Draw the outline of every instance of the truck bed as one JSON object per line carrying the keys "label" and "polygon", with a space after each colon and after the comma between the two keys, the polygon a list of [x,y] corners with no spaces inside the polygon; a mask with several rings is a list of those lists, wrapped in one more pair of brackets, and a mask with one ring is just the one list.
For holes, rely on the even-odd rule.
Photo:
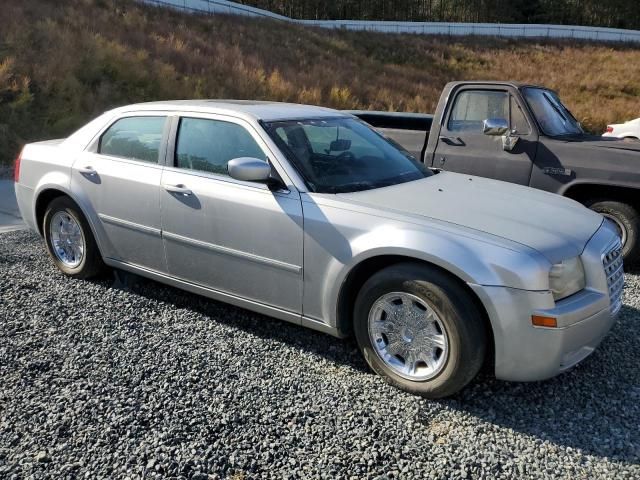
{"label": "truck bed", "polygon": [[396,142],[411,153],[419,161],[422,157],[422,153],[428,139],[428,135],[435,116],[426,114],[376,111],[348,110],[344,112],[354,115],[369,124],[385,136]]}

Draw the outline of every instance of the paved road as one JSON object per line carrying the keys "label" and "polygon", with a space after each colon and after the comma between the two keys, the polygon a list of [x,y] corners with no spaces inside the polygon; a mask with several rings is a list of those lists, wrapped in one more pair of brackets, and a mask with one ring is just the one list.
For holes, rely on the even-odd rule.
{"label": "paved road", "polygon": [[14,184],[12,180],[0,179],[0,233],[23,229],[25,225],[22,220],[17,205],[14,189]]}

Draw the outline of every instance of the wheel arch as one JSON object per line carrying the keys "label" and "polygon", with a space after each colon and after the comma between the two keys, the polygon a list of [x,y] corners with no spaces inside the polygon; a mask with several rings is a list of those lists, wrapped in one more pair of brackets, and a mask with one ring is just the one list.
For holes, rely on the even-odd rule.
{"label": "wheel arch", "polygon": [[353,312],[357,295],[368,278],[385,268],[402,263],[412,263],[429,267],[440,271],[456,281],[471,298],[482,318],[489,340],[486,359],[494,359],[494,335],[488,313],[482,301],[463,279],[446,269],[429,261],[403,255],[377,255],[363,260],[350,270],[342,283],[339,291],[336,312],[336,326],[340,336],[351,336],[353,328]]}
{"label": "wheel arch", "polygon": [[44,235],[43,226],[44,217],[47,207],[54,199],[65,196],[77,203],[68,193],[60,189],[54,188],[46,188],[39,192],[35,200],[35,212],[34,216],[38,233],[42,236]]}
{"label": "wheel arch", "polygon": [[99,251],[104,259],[104,251],[100,241],[101,237],[97,234],[96,227],[91,217],[81,203],[68,191],[57,186],[47,186],[38,191],[35,197],[34,206],[34,217],[39,234],[44,237],[43,226],[44,216],[48,205],[56,198],[65,197],[69,198],[81,212],[88,224]]}
{"label": "wheel arch", "polygon": [[621,186],[617,184],[611,184],[591,182],[585,182],[583,183],[574,183],[570,184],[560,193],[564,196],[572,199],[584,204],[591,200],[610,200],[623,202],[631,205],[640,210],[640,188],[628,186]]}

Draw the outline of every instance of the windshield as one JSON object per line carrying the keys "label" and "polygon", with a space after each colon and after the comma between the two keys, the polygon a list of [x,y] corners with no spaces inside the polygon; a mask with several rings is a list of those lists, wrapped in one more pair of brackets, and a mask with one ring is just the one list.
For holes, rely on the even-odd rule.
{"label": "windshield", "polygon": [[523,88],[523,94],[534,114],[542,130],[546,135],[553,136],[576,134],[584,133],[579,123],[571,113],[562,103],[559,98],[554,92],[540,88],[530,88]]}
{"label": "windshield", "polygon": [[310,190],[317,193],[342,193],[366,190],[388,186],[424,178],[432,174],[427,168],[396,144],[391,142],[360,121],[352,118],[323,118],[272,122],[265,125],[266,130],[300,173]]}

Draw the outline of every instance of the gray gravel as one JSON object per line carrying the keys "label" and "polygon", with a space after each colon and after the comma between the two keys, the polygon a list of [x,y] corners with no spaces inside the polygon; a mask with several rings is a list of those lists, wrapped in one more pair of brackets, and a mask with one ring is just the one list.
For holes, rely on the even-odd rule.
{"label": "gray gravel", "polygon": [[537,384],[515,384],[496,381],[485,375],[455,398],[434,403],[393,389],[367,370],[353,342],[344,341],[147,281],[134,286],[132,293],[115,288],[108,279],[92,282],[66,279],[49,262],[39,237],[26,231],[0,234],[0,478],[313,478],[630,478],[640,478],[640,276],[628,274],[621,320],[598,350],[579,367],[555,379]]}

